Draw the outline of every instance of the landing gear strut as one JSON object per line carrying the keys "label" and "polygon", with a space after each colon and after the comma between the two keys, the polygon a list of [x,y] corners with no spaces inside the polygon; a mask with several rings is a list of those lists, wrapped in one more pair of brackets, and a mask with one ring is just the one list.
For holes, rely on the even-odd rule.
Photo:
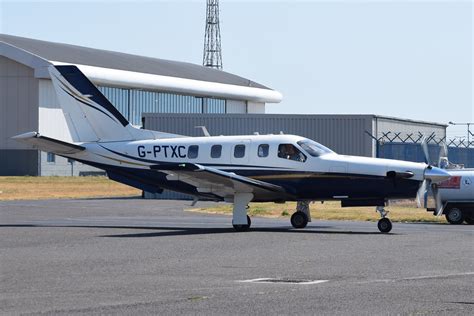
{"label": "landing gear strut", "polygon": [[233,214],[232,225],[236,231],[246,231],[250,229],[251,223],[250,217],[247,214],[247,208],[249,203],[253,198],[253,193],[235,193],[233,200],[234,205],[233,206]]}
{"label": "landing gear strut", "polygon": [[381,219],[379,220],[377,225],[380,232],[384,233],[388,233],[390,232],[392,228],[392,224],[390,220],[386,217],[388,213],[389,212],[384,209],[384,207],[377,207],[376,211],[380,213]]}
{"label": "landing gear strut", "polygon": [[310,220],[311,222],[311,217],[309,207],[309,201],[298,201],[297,204],[297,210],[291,217],[291,223],[294,228],[305,228]]}

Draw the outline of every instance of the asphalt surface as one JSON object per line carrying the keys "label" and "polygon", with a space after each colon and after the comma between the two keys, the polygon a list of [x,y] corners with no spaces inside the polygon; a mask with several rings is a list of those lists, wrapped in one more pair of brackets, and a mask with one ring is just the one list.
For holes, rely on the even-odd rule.
{"label": "asphalt surface", "polygon": [[[188,202],[129,199],[97,199],[93,200],[65,200],[0,202],[0,314],[45,313],[52,314],[190,314],[216,315],[255,314],[424,314],[474,315],[474,239],[473,226],[464,225],[458,226],[438,224],[395,224],[391,234],[379,234],[375,223],[365,222],[330,221],[312,222],[304,231],[290,228],[289,220],[253,218],[252,232],[233,232],[229,216],[199,214],[182,210],[190,206]],[[269,278],[300,283],[255,283],[250,280]]]}

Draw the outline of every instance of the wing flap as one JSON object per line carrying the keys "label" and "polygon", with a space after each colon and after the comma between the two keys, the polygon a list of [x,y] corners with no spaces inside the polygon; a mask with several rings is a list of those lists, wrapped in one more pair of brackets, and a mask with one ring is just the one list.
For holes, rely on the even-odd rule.
{"label": "wing flap", "polygon": [[198,164],[186,163],[172,163],[168,164],[162,164],[149,167],[154,170],[159,170],[168,173],[167,179],[186,182],[196,187],[199,192],[206,193],[213,193],[223,197],[231,196],[237,193],[252,193],[255,195],[289,195],[283,187],[266,182],[242,176],[232,173]]}

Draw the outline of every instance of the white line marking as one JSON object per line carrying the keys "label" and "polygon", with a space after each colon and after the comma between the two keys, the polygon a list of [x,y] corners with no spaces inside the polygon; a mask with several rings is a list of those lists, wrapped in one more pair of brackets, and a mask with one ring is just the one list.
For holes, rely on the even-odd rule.
{"label": "white line marking", "polygon": [[286,281],[281,279],[275,278],[257,278],[255,279],[243,280],[239,280],[236,282],[243,283],[252,283],[273,284],[291,284],[306,285],[319,284],[324,283],[330,281],[328,280],[311,280],[298,282],[296,281]]}

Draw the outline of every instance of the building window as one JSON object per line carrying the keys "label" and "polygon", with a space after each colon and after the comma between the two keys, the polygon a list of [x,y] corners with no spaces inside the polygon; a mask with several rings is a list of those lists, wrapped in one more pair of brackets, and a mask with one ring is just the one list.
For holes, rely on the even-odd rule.
{"label": "building window", "polygon": [[198,156],[199,147],[196,145],[190,145],[188,149],[188,158],[193,159],[197,158]]}
{"label": "building window", "polygon": [[241,158],[245,156],[245,145],[236,145],[234,148],[234,157],[237,158]]}
{"label": "building window", "polygon": [[214,158],[220,158],[221,156],[222,146],[220,145],[213,145],[211,148],[211,157]]}
{"label": "building window", "polygon": [[48,152],[47,155],[47,162],[50,163],[55,163],[55,154],[53,153]]}
{"label": "building window", "polygon": [[258,157],[267,157],[269,153],[269,145],[267,144],[260,144],[258,148]]}
{"label": "building window", "polygon": [[297,148],[294,145],[290,144],[280,144],[278,148],[278,157],[285,159],[302,162],[306,161],[306,156]]}

